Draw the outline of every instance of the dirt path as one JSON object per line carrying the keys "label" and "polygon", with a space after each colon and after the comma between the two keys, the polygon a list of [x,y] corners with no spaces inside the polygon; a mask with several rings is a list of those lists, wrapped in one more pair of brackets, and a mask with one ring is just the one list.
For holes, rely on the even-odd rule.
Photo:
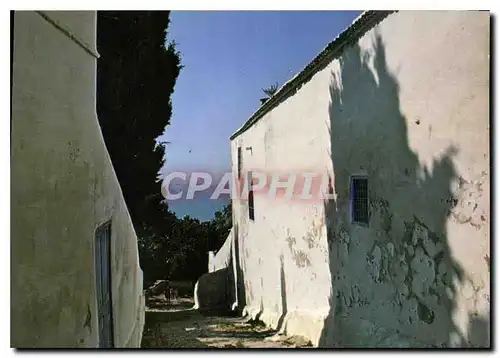
{"label": "dirt path", "polygon": [[146,318],[142,343],[142,348],[164,349],[175,348],[304,348],[309,346],[308,342],[301,337],[286,337],[277,335],[274,331],[257,322],[250,322],[246,319],[241,317],[232,317],[213,314],[203,314],[190,308],[194,305],[192,299],[183,299],[176,302],[172,305],[166,305],[164,301],[157,298],[153,307],[147,309]]}

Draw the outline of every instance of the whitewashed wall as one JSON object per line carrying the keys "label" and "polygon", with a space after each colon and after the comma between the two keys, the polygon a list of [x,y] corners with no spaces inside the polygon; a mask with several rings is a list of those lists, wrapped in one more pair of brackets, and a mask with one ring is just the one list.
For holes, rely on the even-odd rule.
{"label": "whitewashed wall", "polygon": [[11,174],[12,184],[11,223],[12,227],[11,316],[11,346],[16,347],[50,348],[55,347],[98,347],[94,257],[95,228],[111,219],[112,228],[111,249],[112,291],[115,347],[139,347],[144,323],[144,298],[142,294],[142,272],[139,266],[136,236],[121,191],[102,137],[96,114],[96,27],[96,12],[46,12],[47,16],[75,36],[82,44],[77,43],[40,15],[32,11],[15,13],[14,32],[12,107],[12,161]]}
{"label": "whitewashed wall", "polygon": [[[244,170],[289,171],[328,171],[332,176],[336,199],[326,203],[303,203],[271,200],[255,195],[255,221],[249,221],[247,201],[234,200],[233,206],[244,284],[246,311],[289,333],[307,335],[316,346],[489,346],[490,173],[489,168],[489,12],[396,12],[369,31],[289,97],[231,142],[233,173],[237,172],[237,147],[242,147]],[[349,212],[349,176],[363,172],[368,176],[371,219],[368,227],[351,224]]]}

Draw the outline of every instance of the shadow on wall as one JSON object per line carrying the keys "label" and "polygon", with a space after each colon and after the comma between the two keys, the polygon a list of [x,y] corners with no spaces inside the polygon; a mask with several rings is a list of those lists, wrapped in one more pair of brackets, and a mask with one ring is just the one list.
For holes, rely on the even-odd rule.
{"label": "shadow on wall", "polygon": [[[329,261],[333,289],[330,299],[330,310],[319,341],[319,347],[388,347],[449,346],[451,341],[456,345],[468,346],[472,345],[489,346],[489,318],[469,318],[470,325],[467,337],[462,334],[452,320],[458,294],[452,283],[455,279],[461,283],[466,279],[464,272],[451,256],[446,229],[446,222],[458,200],[452,194],[451,183],[458,178],[451,158],[457,153],[457,148],[449,148],[441,158],[435,160],[431,170],[420,165],[417,155],[409,147],[407,125],[421,125],[415,120],[405,118],[400,111],[399,86],[394,76],[387,69],[384,45],[381,38],[377,33],[372,51],[362,51],[358,45],[348,48],[340,62],[341,70],[334,75],[330,86],[331,100],[328,125],[331,139],[330,154],[333,166],[336,198],[325,202],[325,212],[328,231]],[[351,224],[349,192],[350,175],[364,173],[368,177],[370,222],[368,227]]]}
{"label": "shadow on wall", "polygon": [[280,285],[281,299],[281,303],[282,313],[278,321],[276,331],[280,331],[283,327],[285,317],[288,311],[287,305],[286,294],[286,283],[285,278],[284,261],[284,257],[282,253],[280,256]]}
{"label": "shadow on wall", "polygon": [[246,305],[246,290],[244,276],[242,267],[242,261],[240,257],[240,241],[238,225],[236,223],[233,227],[234,233],[233,243],[234,247],[234,255],[231,256],[231,261],[233,261],[233,256],[234,256],[234,263],[230,263],[232,268],[234,264],[234,271],[236,278],[236,296],[237,310],[240,315]]}
{"label": "shadow on wall", "polygon": [[195,307],[201,311],[212,310],[228,311],[227,298],[227,283],[230,269],[226,267],[209,273],[203,274],[197,282],[194,293],[195,299]]}

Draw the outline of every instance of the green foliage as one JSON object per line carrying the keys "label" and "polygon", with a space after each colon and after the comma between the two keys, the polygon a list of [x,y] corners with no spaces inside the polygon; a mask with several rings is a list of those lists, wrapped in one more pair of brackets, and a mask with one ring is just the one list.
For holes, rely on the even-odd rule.
{"label": "green foliage", "polygon": [[176,280],[197,280],[203,273],[207,272],[208,264],[208,251],[218,251],[226,239],[232,226],[231,204],[227,204],[222,210],[215,213],[215,218],[210,221],[201,222],[197,219],[186,216],[182,219],[178,218],[171,223],[171,229],[168,235],[159,238],[155,237],[146,238],[141,237],[139,241],[139,252],[141,260],[141,265],[145,275],[146,285],[150,285],[154,280],[165,278]]}
{"label": "green foliage", "polygon": [[212,229],[212,236],[211,241],[210,250],[217,251],[221,248],[225,241],[232,227],[232,207],[230,202],[220,211],[215,212],[215,218],[211,221]]}
{"label": "green foliage", "polygon": [[162,202],[161,183],[158,179],[158,171],[164,165],[166,144],[157,144],[156,139],[170,122],[172,107],[170,98],[174,90],[175,83],[181,69],[180,55],[172,42],[165,47],[166,30],[169,24],[169,11],[99,11],[97,25],[99,58],[97,72],[97,108],[99,121],[105,141],[136,231],[140,235],[165,235],[166,224],[175,219]]}
{"label": "green foliage", "polygon": [[278,83],[276,83],[267,88],[262,90],[268,97],[269,98],[271,97],[277,92],[278,88]]}
{"label": "green foliage", "polygon": [[138,238],[138,249],[146,285],[155,280],[165,278],[188,280],[195,280],[208,269],[208,250],[222,245],[231,224],[229,207],[217,214],[213,222],[201,222],[188,216],[180,219],[170,212],[161,192],[161,182],[157,174],[165,162],[166,143],[160,143],[156,140],[170,123],[172,112],[171,96],[178,76],[182,68],[180,56],[174,43],[165,44],[169,21],[169,11],[99,11],[97,23],[97,44],[100,57],[97,70],[97,109],[100,126]]}

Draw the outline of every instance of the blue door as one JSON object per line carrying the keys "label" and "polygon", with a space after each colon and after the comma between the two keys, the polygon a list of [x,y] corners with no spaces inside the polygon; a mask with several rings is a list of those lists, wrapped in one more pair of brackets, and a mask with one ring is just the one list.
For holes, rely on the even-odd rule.
{"label": "blue door", "polygon": [[99,341],[99,348],[113,348],[113,323],[112,308],[111,285],[111,270],[110,261],[111,257],[110,253],[111,249],[110,240],[111,242],[111,223],[109,222],[100,226],[96,231],[95,259],[96,271],[96,278],[98,313]]}

